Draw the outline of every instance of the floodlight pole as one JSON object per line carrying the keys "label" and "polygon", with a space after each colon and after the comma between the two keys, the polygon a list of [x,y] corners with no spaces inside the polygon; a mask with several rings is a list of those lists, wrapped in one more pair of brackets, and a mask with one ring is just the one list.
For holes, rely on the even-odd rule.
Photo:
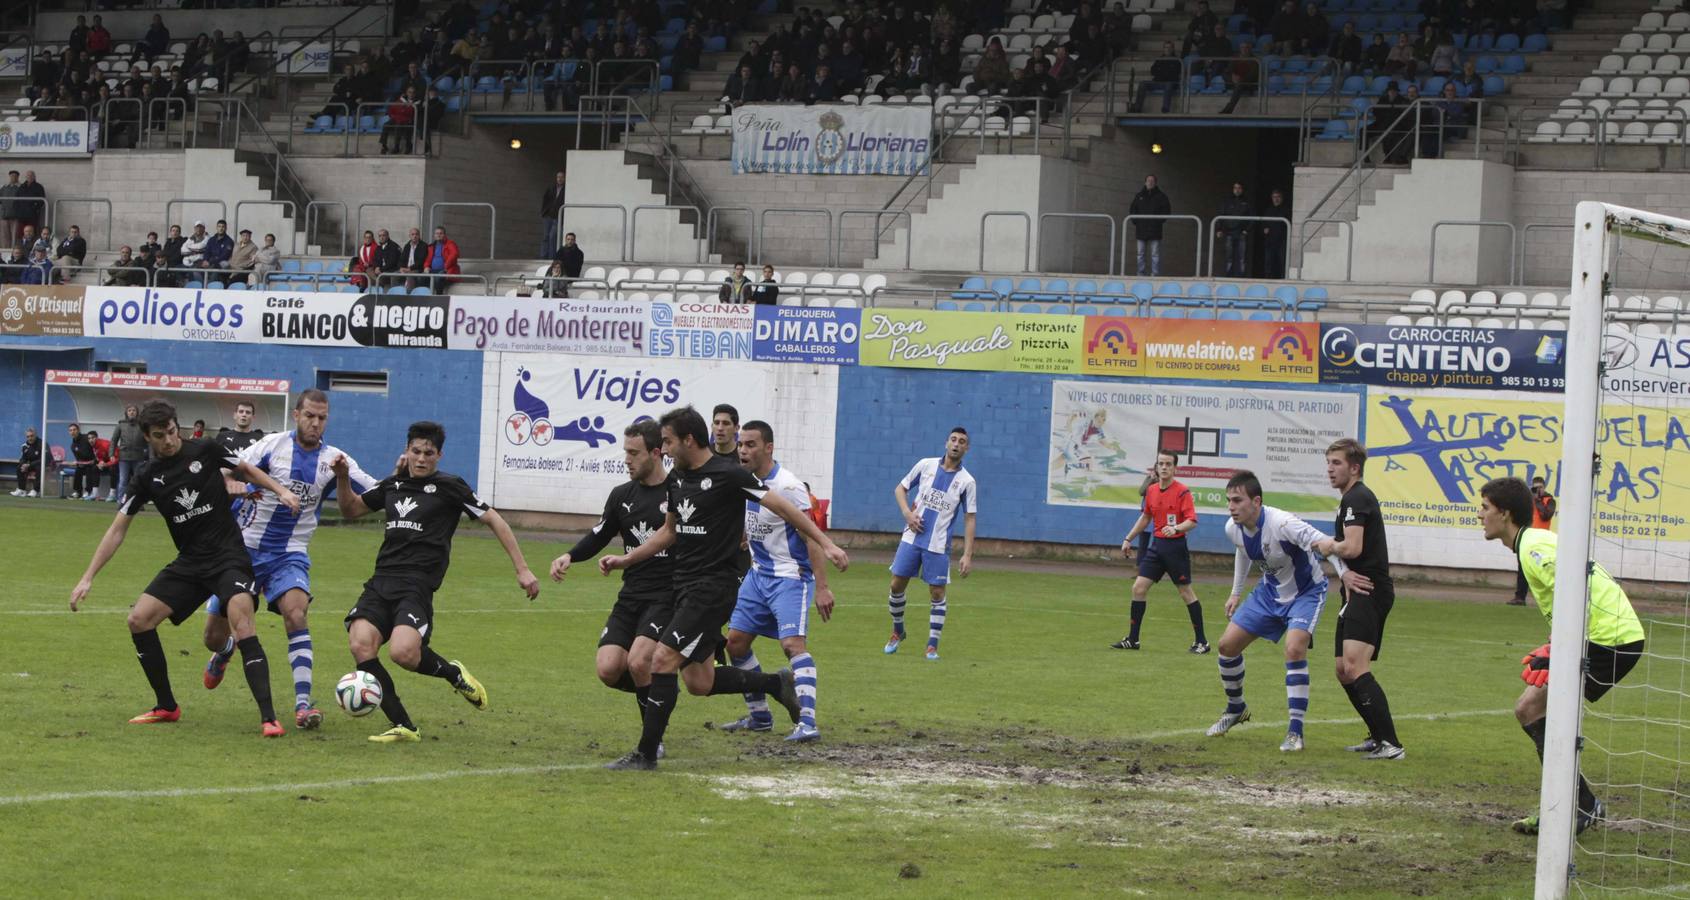
{"label": "floodlight pole", "polygon": [[1559,900],[1567,896],[1571,877],[1577,791],[1583,670],[1592,540],[1596,446],[1608,215],[1620,210],[1598,202],[1583,201],[1576,208],[1566,362],[1560,495],[1574,500],[1574,513],[1560,518],[1551,640],[1553,647],[1542,770],[1535,889],[1537,900]]}

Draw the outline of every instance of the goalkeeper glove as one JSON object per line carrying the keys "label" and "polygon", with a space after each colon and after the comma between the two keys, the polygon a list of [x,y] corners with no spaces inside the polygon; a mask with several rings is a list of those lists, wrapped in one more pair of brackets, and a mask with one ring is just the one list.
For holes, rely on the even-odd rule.
{"label": "goalkeeper glove", "polygon": [[1521,663],[1524,667],[1521,674],[1522,680],[1529,685],[1540,687],[1546,687],[1549,678],[1550,656],[1551,645],[1546,643],[1522,658]]}

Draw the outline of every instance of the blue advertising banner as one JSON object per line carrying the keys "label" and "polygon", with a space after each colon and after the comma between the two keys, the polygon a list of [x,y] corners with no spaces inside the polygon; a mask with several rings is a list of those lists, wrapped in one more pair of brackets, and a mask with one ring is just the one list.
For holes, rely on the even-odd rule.
{"label": "blue advertising banner", "polygon": [[1455,388],[1560,392],[1564,386],[1565,333],[1466,327],[1329,324],[1321,326],[1319,382],[1361,384],[1417,388]]}
{"label": "blue advertising banner", "polygon": [[860,310],[853,308],[823,308],[772,306],[758,306],[755,311],[752,351],[754,360],[847,365],[856,365],[858,361],[858,339],[860,328]]}

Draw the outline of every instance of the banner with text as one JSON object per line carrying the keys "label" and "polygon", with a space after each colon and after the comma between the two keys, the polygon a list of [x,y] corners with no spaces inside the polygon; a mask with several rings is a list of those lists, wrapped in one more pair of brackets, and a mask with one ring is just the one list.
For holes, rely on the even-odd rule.
{"label": "banner with text", "polygon": [[83,311],[84,289],[79,286],[12,285],[0,289],[0,335],[40,335],[81,336],[83,332]]}
{"label": "banner with text", "polygon": [[1320,326],[1320,379],[1322,383],[1356,383],[1408,388],[1471,388],[1495,390],[1560,391],[1564,388],[1565,333],[1492,328],[1345,324]]}
{"label": "banner with text", "polygon": [[1178,478],[1191,490],[1200,511],[1226,513],[1225,483],[1237,469],[1256,472],[1272,505],[1318,519],[1336,510],[1337,497],[1325,478],[1323,451],[1335,438],[1359,435],[1363,397],[1355,391],[1278,390],[1156,384],[1056,381],[1052,385],[1047,502],[1056,505],[1138,508],[1142,481],[1152,471],[1157,449],[1172,450],[1178,458]]}
{"label": "banner with text", "polygon": [[649,311],[647,303],[625,301],[527,297],[456,297],[452,298],[448,348],[453,349],[546,352],[597,355],[644,356]]}
{"label": "banner with text", "polygon": [[0,157],[51,156],[77,156],[89,154],[98,148],[99,124],[90,122],[28,121],[11,121],[0,124]]}
{"label": "banner with text", "polygon": [[878,104],[858,107],[850,105],[750,105],[737,108],[733,116],[732,170],[734,174],[891,175],[926,174],[930,165],[932,146],[932,113],[930,105],[898,105]]}
{"label": "banner with text", "polygon": [[1311,323],[1258,322],[1086,316],[1081,372],[1102,375],[1233,381],[1258,381],[1313,384],[1318,380],[1319,370],[1315,357],[1319,326]]}
{"label": "banner with text", "polygon": [[1044,314],[1013,314],[950,312],[914,309],[872,309],[863,311],[859,342],[859,358],[862,365],[955,370],[974,370],[1070,374],[1078,372],[1084,324],[1082,317]]}
{"label": "banner with text", "polygon": [[687,302],[653,302],[646,304],[650,325],[646,347],[648,356],[664,358],[717,359],[752,360],[752,334],[755,318],[753,305],[691,301]]}
{"label": "banner with text", "polygon": [[858,361],[858,340],[860,325],[860,311],[855,308],[830,308],[769,306],[756,306],[752,353],[756,360],[841,365],[856,365]]}
{"label": "banner with text", "polygon": [[82,331],[85,336],[236,343],[264,343],[324,346],[444,349],[447,345],[449,298],[440,296],[371,295],[119,287],[87,287],[82,308]]}
{"label": "banner with text", "polygon": [[717,402],[732,401],[745,420],[761,418],[777,424],[777,459],[809,481],[819,497],[831,489],[838,375],[837,367],[806,367],[724,360],[655,360],[613,356],[567,356],[555,354],[487,353],[482,386],[497,397],[483,406],[483,435],[492,451],[482,454],[481,485],[493,485],[494,504],[521,509],[590,514],[601,512],[607,491],[628,479],[622,446],[624,428],[639,420],[657,418],[674,407],[691,404],[706,414]]}
{"label": "banner with text", "polygon": [[29,45],[28,42],[6,46],[0,49],[0,79],[28,77],[30,68]]}
{"label": "banner with text", "polygon": [[[1365,478],[1377,495],[1391,533],[1392,560],[1408,563],[1503,568],[1514,566],[1508,548],[1484,546],[1478,524],[1479,488],[1497,477],[1545,478],[1547,491],[1559,496],[1564,422],[1560,400],[1454,391],[1416,392],[1370,389],[1367,404],[1368,464]],[[1690,466],[1690,416],[1683,410],[1605,401],[1596,433],[1602,462],[1596,485],[1598,559],[1621,567],[1615,574],[1657,578],[1657,563],[1636,559],[1622,563],[1601,547],[1649,547],[1640,556],[1670,558],[1681,568],[1690,534],[1690,487],[1668,475]]]}

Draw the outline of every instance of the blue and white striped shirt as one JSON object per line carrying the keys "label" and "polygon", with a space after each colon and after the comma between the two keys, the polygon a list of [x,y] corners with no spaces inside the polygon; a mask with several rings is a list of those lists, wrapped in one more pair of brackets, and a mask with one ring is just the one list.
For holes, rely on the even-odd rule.
{"label": "blue and white striped shirt", "polygon": [[[297,515],[284,506],[268,491],[261,493],[256,503],[246,502],[240,515],[244,542],[255,561],[287,553],[303,553],[319,522],[326,491],[337,481],[331,465],[342,451],[323,442],[310,451],[300,447],[292,430],[269,435],[241,451],[241,459],[266,472],[297,495],[300,501],[300,511]],[[374,487],[378,480],[368,475],[348,456],[351,483],[356,491],[362,493]]]}
{"label": "blue and white striped shirt", "polygon": [[[782,518],[759,503],[748,499],[746,503],[745,532],[754,568],[760,573],[768,576],[806,581],[814,579],[807,543],[802,535]],[[800,478],[777,463],[763,481],[765,486],[801,511],[810,509],[809,493]]]}
{"label": "blue and white striped shirt", "polygon": [[1225,526],[1226,534],[1236,547],[1233,595],[1241,595],[1251,569],[1256,568],[1262,572],[1262,583],[1280,604],[1290,603],[1299,596],[1316,589],[1324,591],[1328,583],[1313,547],[1327,536],[1291,513],[1264,505],[1255,529],[1246,529],[1229,519]]}
{"label": "blue and white striped shirt", "polygon": [[911,508],[922,522],[923,531],[918,535],[906,527],[900,541],[930,552],[948,554],[950,541],[962,518],[958,513],[975,514],[977,505],[977,493],[975,479],[963,466],[952,472],[944,468],[940,457],[920,459],[900,483],[906,490]]}

